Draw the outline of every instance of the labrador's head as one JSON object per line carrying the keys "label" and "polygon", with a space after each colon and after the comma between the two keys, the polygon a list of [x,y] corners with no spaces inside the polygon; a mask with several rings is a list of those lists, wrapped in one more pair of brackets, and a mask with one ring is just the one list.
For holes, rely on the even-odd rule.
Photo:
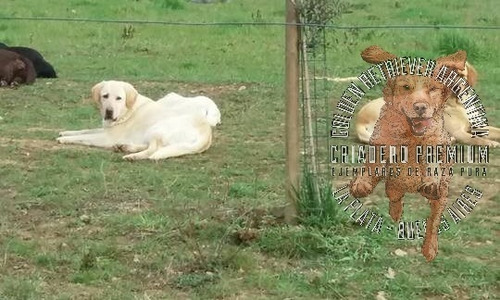
{"label": "labrador's head", "polygon": [[119,122],[134,105],[138,94],[137,90],[129,83],[121,81],[115,81],[103,81],[95,85],[92,89],[92,98],[99,108],[103,121],[105,125],[112,126],[115,122]]}

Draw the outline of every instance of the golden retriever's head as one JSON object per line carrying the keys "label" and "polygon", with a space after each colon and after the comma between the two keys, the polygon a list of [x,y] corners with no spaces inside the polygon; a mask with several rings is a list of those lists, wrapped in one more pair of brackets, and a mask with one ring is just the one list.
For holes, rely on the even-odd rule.
{"label": "golden retriever's head", "polygon": [[428,128],[441,120],[438,112],[441,112],[447,99],[450,94],[450,90],[437,81],[427,77],[411,75],[406,76],[399,76],[389,82],[384,89],[384,97],[388,105],[405,115],[407,121],[411,128],[413,135],[418,136],[423,136]]}
{"label": "golden retriever's head", "polygon": [[[435,124],[443,122],[443,116],[442,112],[447,99],[452,93],[450,89],[432,77],[413,75],[401,75],[389,78],[383,91],[387,109],[394,110],[404,115],[411,129],[413,135],[418,136],[422,136],[426,134],[428,128],[436,128]],[[456,53],[448,56],[437,58],[435,72],[443,65],[447,66],[451,70],[455,70],[457,73],[465,70],[466,55],[465,51],[459,51]],[[377,64],[388,60],[392,60],[398,57],[376,46],[372,46],[362,51],[362,58],[369,63]]]}
{"label": "golden retriever's head", "polygon": [[129,83],[121,81],[102,81],[94,86],[92,89],[92,98],[98,107],[105,124],[110,125],[120,120],[134,105],[138,94],[137,90]]}

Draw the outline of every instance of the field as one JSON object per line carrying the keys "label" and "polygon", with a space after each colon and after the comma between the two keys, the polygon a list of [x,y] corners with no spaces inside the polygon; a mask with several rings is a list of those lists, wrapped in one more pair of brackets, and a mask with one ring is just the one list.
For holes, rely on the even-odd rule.
{"label": "field", "polygon": [[[284,194],[284,47],[285,27],[261,24],[284,21],[285,0],[233,0],[227,3],[197,4],[179,0],[17,0],[3,1],[0,13],[0,42],[37,48],[56,68],[59,79],[37,79],[34,85],[0,90],[0,299],[422,299],[496,299],[500,296],[499,225],[499,197],[495,186],[500,183],[498,150],[491,150],[487,177],[454,177],[450,200],[457,198],[468,183],[485,193],[470,216],[440,235],[440,251],[434,262],[427,263],[420,253],[421,240],[401,241],[391,234],[376,235],[348,220],[350,215],[339,209],[328,224],[307,220],[296,226],[288,226],[272,214],[274,208],[286,204]],[[215,100],[222,112],[222,125],[216,128],[213,147],[202,154],[156,162],[127,162],[111,151],[56,144],[58,131],[100,126],[100,118],[89,100],[91,86],[105,78],[129,81],[142,93],[156,100],[171,91],[187,95],[205,94]],[[386,29],[328,30],[327,76],[357,76],[369,66],[358,57],[361,50],[375,43],[395,53],[433,58],[464,47],[480,75],[478,89],[492,125],[500,126],[497,89],[500,67],[496,46],[500,44],[499,30],[431,29]],[[376,2],[356,0],[334,23],[341,25],[400,25],[423,24],[500,26],[500,17],[494,14],[496,1],[423,1],[407,3],[385,0]],[[8,17],[40,17],[187,22],[254,22],[258,25],[199,26],[123,23],[4,20]],[[410,197],[404,213],[408,221],[424,217],[429,211],[422,198]],[[371,206],[387,218],[387,202],[380,188],[370,199]],[[343,83],[327,87],[332,106],[346,87]],[[380,89],[363,100],[380,96]],[[357,143],[351,136],[348,143]]]}

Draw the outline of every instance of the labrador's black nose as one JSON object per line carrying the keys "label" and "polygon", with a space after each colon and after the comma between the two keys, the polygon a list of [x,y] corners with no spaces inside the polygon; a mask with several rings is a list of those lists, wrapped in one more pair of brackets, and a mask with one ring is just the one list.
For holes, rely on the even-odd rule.
{"label": "labrador's black nose", "polygon": [[113,119],[113,111],[109,109],[107,109],[106,108],[105,113],[104,119],[107,120]]}

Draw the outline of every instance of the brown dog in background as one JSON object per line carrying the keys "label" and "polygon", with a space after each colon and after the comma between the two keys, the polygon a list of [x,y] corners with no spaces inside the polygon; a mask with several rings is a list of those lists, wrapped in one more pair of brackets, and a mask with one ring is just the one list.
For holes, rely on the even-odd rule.
{"label": "brown dog in background", "polygon": [[0,86],[11,86],[11,87],[26,83],[27,84],[32,84],[35,80],[36,76],[36,72],[32,62],[28,59],[14,52],[2,49],[0,49]]}
{"label": "brown dog in background", "polygon": [[[492,126],[488,126],[489,131],[489,135],[484,137],[472,137],[470,130],[470,124],[465,109],[455,94],[452,94],[446,103],[444,118],[445,129],[451,134],[453,140],[466,144],[495,146],[500,146],[500,143],[494,140],[500,140],[500,129]],[[383,98],[378,98],[367,102],[359,111],[355,123],[356,134],[359,140],[364,143],[368,143],[373,131],[376,122],[380,115],[381,108],[385,104]],[[467,62],[464,70],[458,72],[460,76],[467,79],[470,86],[474,86],[477,81],[477,72],[472,65]],[[379,63],[382,61],[371,61],[371,63]]]}
{"label": "brown dog in background", "polygon": [[[385,178],[385,190],[390,202],[389,211],[391,218],[397,222],[401,219],[403,208],[403,198],[406,193],[419,193],[429,201],[431,208],[431,212],[426,224],[426,229],[422,252],[429,262],[436,257],[438,250],[438,230],[442,214],[446,206],[449,183],[451,179],[448,173],[444,173],[439,176],[431,176],[424,171],[430,166],[424,159],[419,160],[415,159],[417,146],[445,146],[451,144],[451,137],[445,129],[444,120],[445,103],[452,93],[450,89],[431,77],[407,74],[393,77],[388,79],[383,91],[384,97],[384,103],[370,139],[370,145],[385,146],[387,150],[391,146],[407,146],[409,159],[406,163],[385,161],[365,162],[365,168],[373,170],[378,169],[401,169],[399,176],[388,172],[384,174],[378,173],[373,174],[368,172],[360,173],[350,183],[350,194],[357,198],[365,197],[372,193],[375,187],[381,180]],[[443,65],[455,71],[465,70],[466,55],[465,51],[460,51],[454,54],[437,59],[435,72]],[[370,62],[392,60],[398,57],[376,46],[371,46],[363,51],[362,56],[365,61]],[[447,169],[452,166],[452,162],[441,162],[438,167]],[[420,175],[408,174],[408,170],[418,169],[422,170]]]}

